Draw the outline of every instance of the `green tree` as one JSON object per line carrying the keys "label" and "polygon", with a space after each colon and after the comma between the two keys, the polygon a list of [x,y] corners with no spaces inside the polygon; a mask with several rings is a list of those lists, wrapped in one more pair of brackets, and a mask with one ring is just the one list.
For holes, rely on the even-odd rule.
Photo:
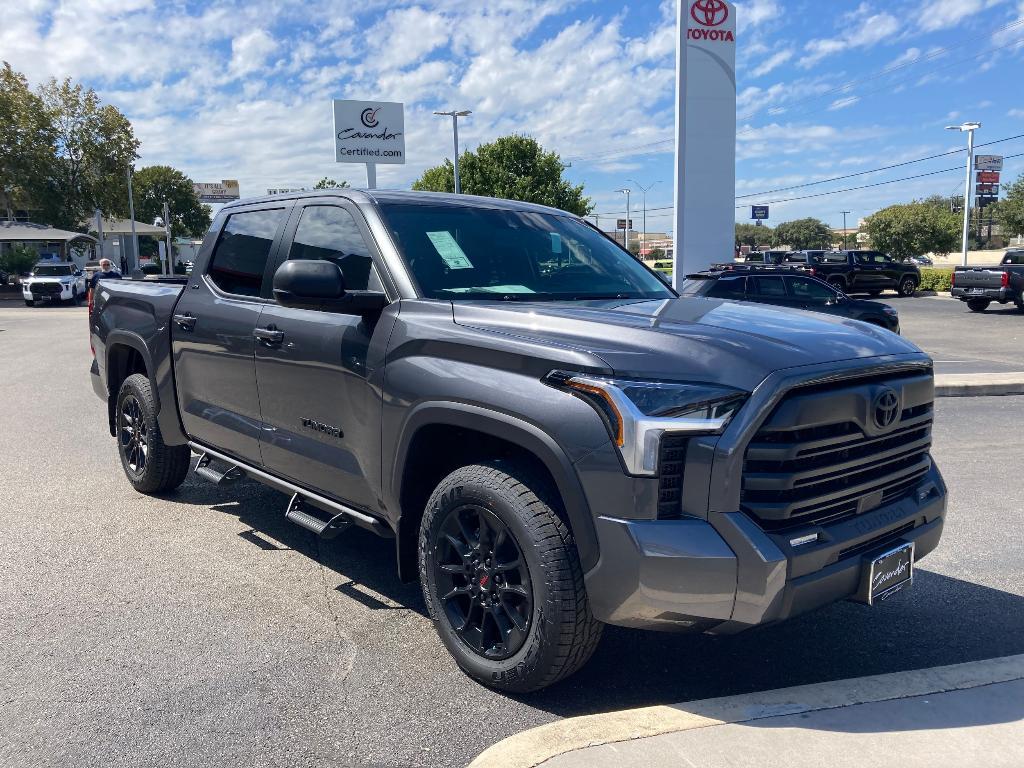
{"label": "green tree", "polygon": [[135,158],[139,142],[135,139],[131,125],[127,118],[113,106],[102,104],[94,90],[74,85],[69,78],[59,82],[53,79],[39,89],[39,95],[53,130],[54,137],[53,152],[48,173],[40,189],[33,193],[33,202],[48,223],[68,229],[78,229],[98,206],[108,215],[125,216],[128,208],[126,170]]}
{"label": "green tree", "polygon": [[[463,193],[516,200],[546,205],[584,216],[594,210],[591,199],[583,195],[583,185],[573,185],[562,177],[565,167],[556,153],[545,151],[535,139],[524,136],[514,135],[500,138],[491,143],[481,145],[474,151],[466,151],[459,157],[461,189]],[[413,185],[414,190],[454,192],[454,167],[447,159],[444,164],[427,170]]]}
{"label": "green tree", "polygon": [[788,246],[794,250],[817,249],[827,249],[831,247],[833,236],[832,230],[828,225],[816,218],[806,218],[779,224],[773,232],[772,246]]}
{"label": "green tree", "polygon": [[171,217],[171,232],[173,237],[198,237],[205,233],[211,222],[211,208],[201,203],[195,192],[192,180],[180,171],[169,166],[159,166],[144,167],[133,175],[133,189],[136,217],[140,221],[152,223],[156,217],[163,217],[163,203],[168,201]]}
{"label": "green tree", "polygon": [[1024,234],[1024,174],[1021,174],[1013,184],[1003,185],[1006,192],[1005,198],[998,203],[996,209],[993,213],[995,219],[1001,226],[1004,236],[1009,237]]}
{"label": "green tree", "polygon": [[17,242],[0,254],[0,271],[15,276],[31,270],[38,260],[38,251]]}
{"label": "green tree", "polygon": [[872,247],[901,260],[906,258],[931,252],[942,255],[949,253],[957,248],[960,238],[961,224],[958,216],[939,198],[905,204],[894,205],[879,211],[866,219],[865,229],[871,239]]}
{"label": "green tree", "polygon": [[666,253],[661,247],[654,247],[651,251],[647,258],[650,260],[665,260]]}
{"label": "green tree", "polygon": [[51,121],[39,96],[32,92],[24,75],[13,70],[5,61],[0,71],[0,209],[11,219],[14,209],[30,207],[33,199],[43,193],[45,181],[54,152],[55,137]]}
{"label": "green tree", "polygon": [[345,181],[338,182],[331,178],[325,176],[312,187],[317,190],[341,188],[349,188],[349,182]]}
{"label": "green tree", "polygon": [[773,229],[766,226],[759,226],[747,223],[737,223],[735,226],[735,238],[737,247],[742,246],[748,246],[752,248],[761,245],[767,245],[772,243],[773,233]]}

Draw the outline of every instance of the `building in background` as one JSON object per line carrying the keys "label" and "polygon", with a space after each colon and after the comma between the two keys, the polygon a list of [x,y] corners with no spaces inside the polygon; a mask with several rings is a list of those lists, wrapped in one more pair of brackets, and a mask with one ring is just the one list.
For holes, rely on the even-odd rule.
{"label": "building in background", "polygon": [[58,229],[42,224],[12,221],[2,221],[0,225],[0,254],[19,243],[37,251],[40,260],[72,261],[80,268],[84,267],[85,261],[91,258],[96,239],[86,234]]}

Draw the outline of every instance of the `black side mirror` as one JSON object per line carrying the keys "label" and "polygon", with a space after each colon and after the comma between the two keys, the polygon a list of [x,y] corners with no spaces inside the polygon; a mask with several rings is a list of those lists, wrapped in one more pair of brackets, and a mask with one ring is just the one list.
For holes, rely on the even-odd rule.
{"label": "black side mirror", "polygon": [[291,260],[283,263],[275,273],[273,283],[273,294],[276,301],[283,306],[366,316],[381,312],[387,305],[387,298],[383,293],[368,291],[346,291],[344,275],[336,263],[323,260]]}

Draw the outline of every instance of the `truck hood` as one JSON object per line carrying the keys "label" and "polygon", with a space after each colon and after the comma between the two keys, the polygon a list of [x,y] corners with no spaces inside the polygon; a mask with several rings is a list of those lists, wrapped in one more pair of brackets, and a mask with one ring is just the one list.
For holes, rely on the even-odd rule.
{"label": "truck hood", "polygon": [[74,276],[69,275],[67,276],[33,276],[27,279],[27,282],[36,283],[60,283],[64,284],[73,282],[78,279]]}
{"label": "truck hood", "polygon": [[862,322],[824,314],[703,298],[683,298],[666,300],[553,303],[457,302],[453,304],[455,323],[489,332],[512,336],[540,345],[568,348],[598,356],[617,375],[680,380],[712,381],[751,390],[773,371],[801,366],[895,355],[922,354],[919,348],[894,333]]}

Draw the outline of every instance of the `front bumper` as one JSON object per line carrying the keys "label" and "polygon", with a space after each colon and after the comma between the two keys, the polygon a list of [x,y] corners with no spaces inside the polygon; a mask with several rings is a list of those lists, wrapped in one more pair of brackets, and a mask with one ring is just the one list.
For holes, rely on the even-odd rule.
{"label": "front bumper", "polygon": [[[825,526],[807,526],[769,535],[742,511],[712,515],[709,521],[694,518],[671,521],[596,519],[601,555],[598,564],[585,576],[590,606],[596,618],[607,623],[636,628],[671,631],[710,631],[723,634],[737,632],[757,625],[781,621],[822,606],[853,597],[858,591],[865,557],[898,542],[915,542],[918,561],[938,546],[946,513],[946,488],[935,466],[912,493],[893,503],[852,518]],[[818,536],[816,543],[795,547],[789,541],[814,533]]]}
{"label": "front bumper", "polygon": [[32,300],[36,301],[47,300],[64,300],[72,298],[73,294],[73,286],[70,284],[61,284],[59,291],[54,291],[51,287],[43,288],[38,285],[27,285],[22,284],[22,292],[24,300]]}

